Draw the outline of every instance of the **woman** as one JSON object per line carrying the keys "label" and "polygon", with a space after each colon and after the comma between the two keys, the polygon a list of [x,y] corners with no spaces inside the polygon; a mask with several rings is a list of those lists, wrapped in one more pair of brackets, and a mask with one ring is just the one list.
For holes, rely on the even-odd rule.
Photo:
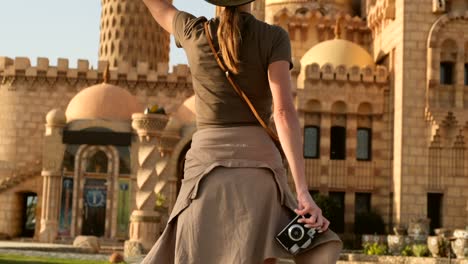
{"label": "woman", "polygon": [[[225,7],[218,18],[208,21],[207,29],[203,28],[207,20],[203,17],[197,18],[188,13],[182,12],[163,0],[144,0],[156,21],[166,30],[174,35],[177,45],[184,48],[192,71],[198,131],[193,136],[191,148],[187,154],[181,190],[165,230],[142,263],[192,263],[213,264],[228,263],[267,264],[276,263],[276,258],[291,257],[275,240],[275,236],[292,219],[291,212],[301,215],[310,214],[309,218],[303,217],[300,221],[318,230],[321,234],[317,236],[311,249],[295,257],[295,263],[335,263],[341,249],[341,241],[332,231],[328,230],[329,223],[311,197],[306,183],[300,126],[291,94],[289,70],[292,66],[290,42],[287,33],[279,27],[256,20],[250,13],[250,0],[206,0],[212,4]],[[278,149],[246,105],[233,89],[217,63],[208,43],[205,30],[207,30],[225,65],[236,82],[252,101],[263,120],[269,119],[273,102],[273,115],[279,138],[293,176],[297,197],[297,202],[288,187],[287,180]]]}

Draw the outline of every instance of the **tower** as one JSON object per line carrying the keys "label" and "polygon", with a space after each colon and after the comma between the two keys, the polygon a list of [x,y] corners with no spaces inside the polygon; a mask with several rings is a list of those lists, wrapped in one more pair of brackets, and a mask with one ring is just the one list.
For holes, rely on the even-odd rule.
{"label": "tower", "polygon": [[111,67],[118,67],[121,62],[127,63],[131,66],[136,67],[138,62],[147,62],[150,69],[155,69],[158,63],[168,63],[169,59],[169,34],[156,23],[148,10],[142,1],[128,0],[115,1],[109,0],[101,0],[102,7],[101,22],[99,60],[106,60],[110,62]]}

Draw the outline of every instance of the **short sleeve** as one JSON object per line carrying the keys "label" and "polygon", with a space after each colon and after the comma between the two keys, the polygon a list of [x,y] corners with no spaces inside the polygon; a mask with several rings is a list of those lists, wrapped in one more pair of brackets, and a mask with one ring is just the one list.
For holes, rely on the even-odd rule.
{"label": "short sleeve", "polygon": [[206,21],[206,18],[202,17],[198,18],[189,13],[182,11],[177,11],[177,12],[173,20],[173,32],[175,40],[176,45],[180,48],[184,47],[184,43],[192,36],[193,29],[202,22]]}
{"label": "short sleeve", "polygon": [[283,29],[280,27],[275,26],[275,35],[273,36],[272,43],[271,52],[269,57],[268,64],[270,64],[274,62],[284,60],[284,61],[288,61],[290,64],[290,69],[294,68],[293,67],[291,51],[291,46],[289,36],[287,32]]}

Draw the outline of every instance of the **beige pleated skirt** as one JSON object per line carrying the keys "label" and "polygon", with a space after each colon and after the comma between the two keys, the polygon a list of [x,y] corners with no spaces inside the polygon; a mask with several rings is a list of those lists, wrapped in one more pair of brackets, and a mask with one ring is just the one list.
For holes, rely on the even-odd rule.
{"label": "beige pleated skirt", "polygon": [[[247,126],[228,128],[210,128],[199,131],[193,136],[192,145],[186,157],[185,169],[181,189],[165,230],[142,263],[171,264],[216,264],[225,263],[260,264],[267,258],[287,258],[292,256],[276,242],[275,237],[294,216],[293,210],[298,205],[287,184],[287,177],[278,151],[271,140],[261,127]],[[314,242],[310,249],[330,241],[339,241],[338,236],[330,230],[314,238]]]}

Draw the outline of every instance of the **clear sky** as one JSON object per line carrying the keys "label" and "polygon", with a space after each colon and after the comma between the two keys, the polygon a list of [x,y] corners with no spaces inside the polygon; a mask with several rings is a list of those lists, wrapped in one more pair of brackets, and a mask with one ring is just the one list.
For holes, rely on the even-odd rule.
{"label": "clear sky", "polygon": [[[47,57],[51,65],[56,65],[58,58],[69,58],[70,67],[76,67],[76,59],[87,59],[95,68],[98,60],[100,14],[101,10],[100,0],[0,0],[0,56],[15,57],[30,57],[32,65],[36,65],[36,57]],[[213,17],[214,13],[214,7],[203,0],[174,0],[174,4],[178,9],[190,12],[197,16]],[[186,63],[185,55],[182,49],[176,47],[171,36],[170,65]]]}

